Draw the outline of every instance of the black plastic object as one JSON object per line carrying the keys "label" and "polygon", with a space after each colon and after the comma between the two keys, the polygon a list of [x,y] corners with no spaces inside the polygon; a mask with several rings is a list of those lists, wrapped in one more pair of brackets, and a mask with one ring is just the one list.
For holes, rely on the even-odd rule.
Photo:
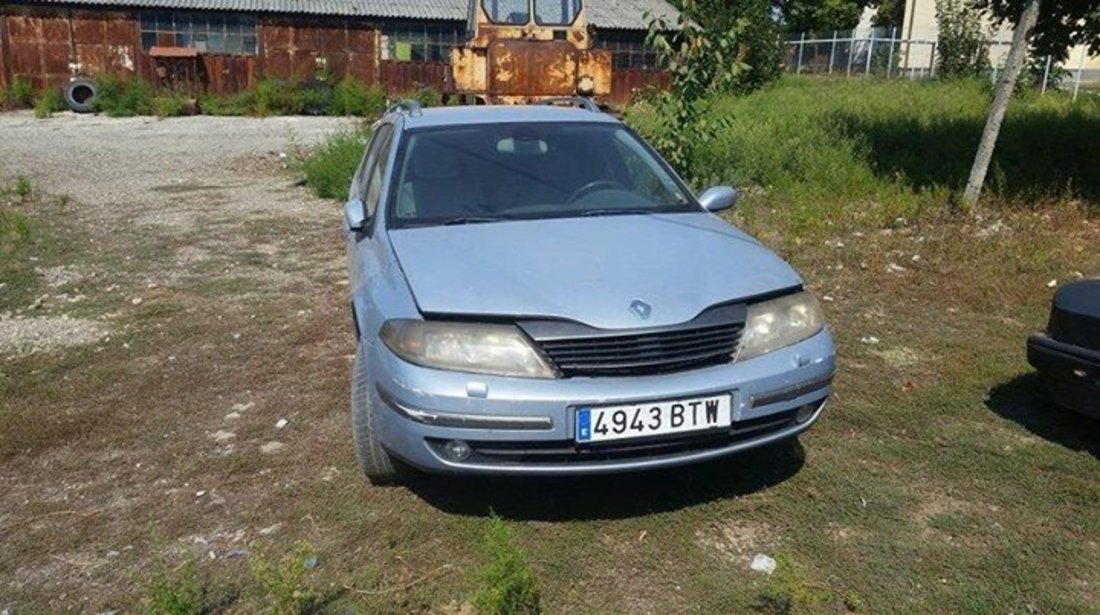
{"label": "black plastic object", "polygon": [[1100,279],[1074,281],[1063,286],[1054,295],[1048,327],[1048,335],[1057,341],[1100,352]]}
{"label": "black plastic object", "polygon": [[89,113],[94,111],[94,104],[99,92],[98,87],[94,80],[84,77],[78,77],[71,80],[64,88],[64,99],[69,108],[75,112],[80,113]]}

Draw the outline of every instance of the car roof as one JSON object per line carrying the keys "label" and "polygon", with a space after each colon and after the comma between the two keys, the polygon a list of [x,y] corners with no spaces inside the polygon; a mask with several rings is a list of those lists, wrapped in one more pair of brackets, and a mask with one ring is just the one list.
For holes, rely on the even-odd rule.
{"label": "car roof", "polygon": [[605,113],[586,110],[581,108],[546,105],[482,105],[475,106],[437,107],[424,109],[419,113],[409,113],[405,115],[405,129],[428,127],[457,126],[481,124],[523,122],[570,122],[615,123],[619,122],[615,117]]}

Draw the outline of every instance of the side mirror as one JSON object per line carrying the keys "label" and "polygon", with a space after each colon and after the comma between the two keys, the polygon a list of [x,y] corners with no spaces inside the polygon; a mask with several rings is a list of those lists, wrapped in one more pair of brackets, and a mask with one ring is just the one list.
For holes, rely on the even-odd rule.
{"label": "side mirror", "polygon": [[698,200],[705,209],[710,212],[717,212],[728,209],[734,206],[740,197],[739,191],[733,187],[725,186],[716,186],[708,189],[699,196]]}
{"label": "side mirror", "polygon": [[347,230],[354,232],[362,232],[365,227],[367,219],[363,202],[359,198],[354,198],[346,202],[345,209],[345,221]]}

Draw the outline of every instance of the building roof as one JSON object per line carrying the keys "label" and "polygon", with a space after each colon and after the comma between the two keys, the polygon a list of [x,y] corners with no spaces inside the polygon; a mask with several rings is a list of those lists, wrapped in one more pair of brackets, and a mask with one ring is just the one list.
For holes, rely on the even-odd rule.
{"label": "building roof", "polygon": [[[27,3],[37,3],[173,9],[180,10],[218,10],[263,13],[297,13],[301,14],[462,21],[467,20],[468,0],[190,0],[31,0]],[[679,14],[666,0],[586,0],[590,23],[600,29],[644,30],[649,26],[645,14],[660,15],[672,20]]]}

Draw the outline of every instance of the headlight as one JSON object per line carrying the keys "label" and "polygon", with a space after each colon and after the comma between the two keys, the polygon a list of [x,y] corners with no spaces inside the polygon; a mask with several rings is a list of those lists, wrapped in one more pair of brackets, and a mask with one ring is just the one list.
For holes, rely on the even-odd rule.
{"label": "headlight", "polygon": [[745,327],[737,360],[747,360],[793,344],[813,336],[823,329],[824,325],[823,313],[816,299],[809,292],[804,291],[749,306]]}
{"label": "headlight", "polygon": [[515,326],[409,320],[389,320],[382,326],[381,339],[388,348],[404,360],[421,366],[449,370],[508,376],[539,378],[555,378],[555,373],[548,363],[531,345]]}

